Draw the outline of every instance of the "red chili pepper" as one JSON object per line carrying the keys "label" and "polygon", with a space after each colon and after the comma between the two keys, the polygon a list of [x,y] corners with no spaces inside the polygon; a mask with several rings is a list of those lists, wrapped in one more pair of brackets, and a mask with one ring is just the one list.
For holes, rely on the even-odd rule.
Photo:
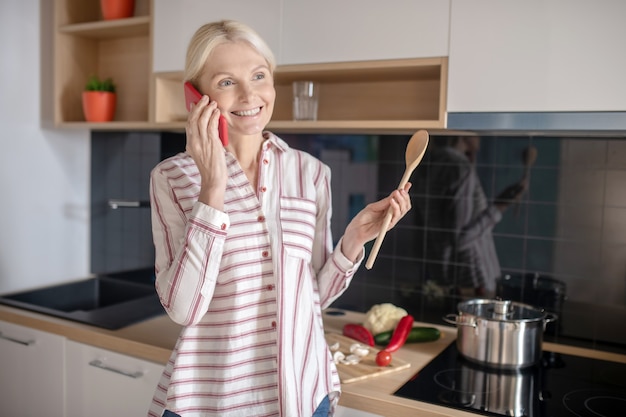
{"label": "red chili pepper", "polygon": [[368,329],[361,325],[357,324],[346,324],[343,328],[343,335],[356,340],[369,346],[374,346],[374,337]]}
{"label": "red chili pepper", "polygon": [[401,318],[392,335],[389,344],[383,349],[389,352],[394,352],[404,345],[409,335],[413,325],[414,319],[412,315],[407,315]]}

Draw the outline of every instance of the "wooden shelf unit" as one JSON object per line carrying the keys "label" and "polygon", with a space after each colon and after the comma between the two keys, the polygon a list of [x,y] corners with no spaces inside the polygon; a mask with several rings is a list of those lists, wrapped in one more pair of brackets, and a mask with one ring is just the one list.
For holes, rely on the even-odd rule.
{"label": "wooden shelf unit", "polygon": [[[136,0],[135,17],[109,21],[103,21],[98,0],[55,0],[54,67],[54,124],[59,127],[101,130],[183,130],[187,114],[184,104],[182,84],[182,72],[152,74],[152,0]],[[448,61],[447,57],[291,65],[279,66],[274,74],[277,94],[273,118],[268,128],[276,132],[303,133],[411,133],[420,128],[435,130],[445,129]],[[90,75],[113,79],[117,88],[117,108],[114,121],[107,123],[87,123],[83,116],[81,94]],[[320,82],[320,98],[317,121],[292,121],[292,81],[305,79]]]}
{"label": "wooden shelf unit", "polygon": [[81,96],[88,78],[93,74],[103,78],[112,78],[116,85],[117,97],[117,107],[114,121],[106,124],[106,128],[132,129],[140,128],[149,122],[152,34],[151,0],[136,0],[134,17],[108,21],[102,20],[99,0],[55,0],[54,65],[54,122],[57,127],[73,127],[82,122],[86,128],[105,124],[91,124],[84,121]]}
{"label": "wooden shelf unit", "polygon": [[[278,132],[305,133],[309,132],[378,133],[398,132],[411,133],[420,128],[435,129],[444,129],[446,124],[447,58],[430,58],[293,65],[279,66],[275,73],[275,86],[277,94],[273,117],[268,129]],[[187,115],[184,105],[181,72],[155,73],[154,80],[155,101],[154,118],[155,124],[172,129],[183,129]],[[320,82],[320,97],[317,121],[292,121],[292,81],[305,79]]]}

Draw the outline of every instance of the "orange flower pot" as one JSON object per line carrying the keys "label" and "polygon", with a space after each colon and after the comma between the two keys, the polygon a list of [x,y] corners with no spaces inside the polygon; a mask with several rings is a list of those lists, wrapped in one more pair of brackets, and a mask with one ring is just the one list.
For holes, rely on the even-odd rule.
{"label": "orange flower pot", "polygon": [[134,14],[135,4],[135,0],[100,0],[101,10],[104,20],[111,20],[132,17]]}
{"label": "orange flower pot", "polygon": [[116,93],[101,91],[84,91],[82,94],[82,99],[83,111],[86,121],[91,122],[108,122],[113,120],[115,114],[116,104]]}

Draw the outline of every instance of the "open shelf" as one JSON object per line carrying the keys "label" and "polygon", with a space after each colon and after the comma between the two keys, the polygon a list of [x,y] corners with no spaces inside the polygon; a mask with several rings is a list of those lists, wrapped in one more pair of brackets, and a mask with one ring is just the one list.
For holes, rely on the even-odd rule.
{"label": "open shelf", "polygon": [[[136,0],[134,17],[114,20],[102,20],[99,1],[69,0],[55,0],[55,8],[54,103],[54,125],[60,127],[73,127],[78,126],[92,128],[106,125],[107,129],[117,128],[122,129],[132,126],[142,126],[148,123],[149,117],[151,58],[151,0]],[[117,105],[114,122],[105,124],[93,124],[85,122],[82,107],[82,93],[88,78],[94,74],[102,78],[112,78],[116,86],[117,98]]]}
{"label": "open shelf", "polygon": [[61,33],[96,39],[122,38],[127,37],[148,36],[150,29],[150,16],[140,16],[131,18],[108,21],[102,21],[82,23],[67,25],[60,27],[58,31]]}
{"label": "open shelf", "polygon": [[[268,129],[277,132],[304,133],[308,132],[379,133],[401,132],[409,133],[421,128],[434,129],[444,129],[446,122],[447,58],[428,58],[278,66],[275,75],[276,100],[273,117]],[[154,120],[157,124],[174,129],[183,129],[186,118],[182,85],[182,73],[178,72],[154,74],[155,103]],[[320,82],[320,95],[317,121],[292,121],[292,81],[305,79]]]}
{"label": "open shelf", "polygon": [[[60,127],[105,130],[184,130],[187,113],[185,108],[182,84],[182,72],[152,73],[152,0],[136,0],[135,17],[108,21],[102,20],[98,0],[55,0],[54,125]],[[411,133],[421,128],[433,130],[446,129],[447,57],[290,65],[279,66],[275,73],[276,100],[273,117],[267,128],[278,133]],[[90,75],[113,79],[117,93],[117,107],[114,121],[107,123],[86,123],[82,109],[82,92]],[[292,82],[296,80],[312,80],[320,83],[320,95],[317,121],[294,121],[292,114]]]}

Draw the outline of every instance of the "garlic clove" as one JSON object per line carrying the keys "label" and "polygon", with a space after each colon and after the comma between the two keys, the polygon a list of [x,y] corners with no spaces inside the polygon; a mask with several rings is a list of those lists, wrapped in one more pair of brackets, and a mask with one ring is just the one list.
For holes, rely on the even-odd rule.
{"label": "garlic clove", "polygon": [[355,355],[361,358],[366,357],[369,353],[369,348],[363,345],[357,343],[350,345],[350,352]]}
{"label": "garlic clove", "polygon": [[341,362],[350,365],[355,365],[359,363],[361,358],[356,355],[352,354],[349,355]]}
{"label": "garlic clove", "polygon": [[345,354],[339,351],[335,351],[333,355],[333,361],[337,364],[345,359]]}

